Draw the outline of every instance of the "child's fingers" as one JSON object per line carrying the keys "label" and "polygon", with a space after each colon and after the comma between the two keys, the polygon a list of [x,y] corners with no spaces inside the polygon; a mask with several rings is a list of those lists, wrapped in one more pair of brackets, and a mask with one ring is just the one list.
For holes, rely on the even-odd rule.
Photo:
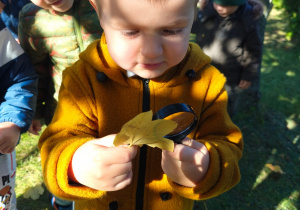
{"label": "child's fingers", "polygon": [[111,135],[104,136],[103,138],[97,139],[95,141],[96,144],[101,145],[107,147],[114,147],[113,142],[116,135],[115,134],[111,134]]}
{"label": "child's fingers", "polygon": [[182,144],[180,146],[179,144],[175,146],[174,152],[163,151],[163,155],[167,158],[172,158],[174,162],[175,161],[185,162],[192,163],[196,165],[201,165],[203,159],[206,154],[203,153],[197,149],[192,148],[188,146],[186,146]]}
{"label": "child's fingers", "polygon": [[10,147],[6,146],[4,147],[2,147],[4,148],[0,150],[0,153],[5,154],[11,153],[10,152]]}
{"label": "child's fingers", "polygon": [[132,169],[132,163],[130,162],[126,163],[120,164],[114,164],[107,166],[107,171],[102,173],[105,175],[108,174],[109,176],[114,177],[118,177],[118,176],[131,173]]}
{"label": "child's fingers", "polygon": [[132,168],[124,165],[122,165],[116,164],[118,165],[113,165],[113,167],[106,168],[106,170],[101,172],[100,170],[95,182],[96,186],[96,188],[105,191],[114,191],[119,190],[131,183],[132,177]]}
{"label": "child's fingers", "polygon": [[137,152],[137,148],[136,146],[128,147],[105,147],[99,146],[102,147],[100,152],[99,150],[99,156],[97,159],[100,161],[104,159],[106,160],[106,165],[119,164],[130,162],[131,162],[134,157],[135,157]]}
{"label": "child's fingers", "polygon": [[208,153],[207,149],[205,145],[192,139],[186,137],[182,142],[182,144],[190,147],[200,151],[201,152],[205,154]]}
{"label": "child's fingers", "polygon": [[196,165],[201,165],[201,161],[204,155],[204,154],[199,151],[189,147],[183,145],[179,145],[178,147],[176,146],[173,153],[172,152],[164,151],[163,150],[163,155],[168,159],[174,159],[171,161],[186,162],[193,163]]}
{"label": "child's fingers", "polygon": [[105,143],[105,141],[100,141],[100,142],[97,140],[94,141],[95,145],[99,148],[99,154],[96,154],[99,156],[95,159],[98,161],[102,161],[105,160],[105,165],[120,164],[130,162],[135,156],[137,152],[137,148],[136,146],[128,147],[121,147],[123,146],[117,147],[110,147],[104,146],[110,144],[109,142]]}
{"label": "child's fingers", "polygon": [[124,188],[130,184],[131,183],[133,174],[131,170],[130,173],[120,175],[114,178],[115,182],[113,189],[109,191],[116,191]]}
{"label": "child's fingers", "polygon": [[118,183],[115,187],[115,188],[119,190],[120,189],[122,189],[131,183],[133,175],[133,172],[131,171],[132,172],[122,177],[122,181]]}

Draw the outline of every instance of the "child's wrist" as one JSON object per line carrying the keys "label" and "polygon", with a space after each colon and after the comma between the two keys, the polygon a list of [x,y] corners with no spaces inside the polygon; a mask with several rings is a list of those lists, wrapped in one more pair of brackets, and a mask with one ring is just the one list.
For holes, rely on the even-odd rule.
{"label": "child's wrist", "polygon": [[79,184],[79,183],[74,174],[72,166],[72,162],[71,160],[68,168],[68,172],[69,184]]}

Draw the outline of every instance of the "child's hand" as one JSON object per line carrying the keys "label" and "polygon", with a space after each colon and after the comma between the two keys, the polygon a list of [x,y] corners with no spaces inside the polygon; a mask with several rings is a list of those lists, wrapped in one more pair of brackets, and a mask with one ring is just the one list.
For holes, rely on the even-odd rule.
{"label": "child's hand", "polygon": [[32,123],[29,129],[28,128],[28,132],[29,132],[35,135],[39,135],[40,130],[41,132],[42,126],[41,120],[37,119],[34,119],[32,122]]}
{"label": "child's hand", "polygon": [[161,161],[162,168],[166,175],[175,182],[181,185],[188,187],[194,187],[203,179],[206,174],[209,164],[210,159],[209,154],[207,148],[203,144],[193,140],[186,137],[182,142],[182,144],[176,144],[173,152],[163,150],[162,153],[162,163]]}
{"label": "child's hand", "polygon": [[208,0],[200,0],[199,2],[199,6],[200,10],[204,10],[204,9],[208,3]]}
{"label": "child's hand", "polygon": [[1,0],[0,2],[0,14],[1,14],[3,10],[6,5],[4,3],[3,4]]}
{"label": "child's hand", "polygon": [[247,89],[251,84],[251,82],[245,80],[241,80],[239,84],[239,87],[243,89]]}
{"label": "child's hand", "polygon": [[21,129],[15,124],[11,122],[3,122],[1,123],[0,124],[0,153],[4,153],[3,154],[14,152],[13,151],[19,140],[20,136],[20,131]]}
{"label": "child's hand", "polygon": [[131,183],[132,179],[132,159],[136,156],[137,150],[137,146],[127,147],[108,147],[106,146],[111,145],[116,135],[110,135],[100,139],[96,139],[88,142],[79,147],[74,154],[71,162],[69,168],[69,178],[74,181],[76,181],[84,185],[98,190],[107,191],[114,191],[122,189]]}

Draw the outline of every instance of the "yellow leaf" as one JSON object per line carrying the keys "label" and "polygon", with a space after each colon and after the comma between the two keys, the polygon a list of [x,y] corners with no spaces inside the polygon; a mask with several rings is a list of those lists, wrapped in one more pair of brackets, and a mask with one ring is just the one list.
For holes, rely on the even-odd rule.
{"label": "yellow leaf", "polygon": [[282,174],[286,174],[285,173],[281,168],[281,167],[277,165],[268,164],[264,165],[271,170],[276,173]]}
{"label": "yellow leaf", "polygon": [[30,198],[33,200],[35,200],[39,199],[40,195],[42,195],[44,192],[44,188],[39,184],[33,187],[28,187],[25,191],[23,195],[23,197],[27,199]]}
{"label": "yellow leaf", "polygon": [[37,184],[34,188],[35,192],[38,194],[42,195],[44,193],[44,189],[41,184]]}
{"label": "yellow leaf", "polygon": [[26,189],[23,195],[23,197],[27,199],[31,197],[32,191],[33,191],[31,187],[30,187]]}
{"label": "yellow leaf", "polygon": [[147,112],[141,113],[125,124],[122,127],[121,131],[116,136],[114,140],[114,146],[117,146],[125,144],[141,146],[145,144],[151,147],[157,147],[164,150],[173,151],[174,149],[174,141],[163,137],[173,131],[177,126],[176,122],[170,120],[160,119],[152,121],[153,114],[151,110]]}

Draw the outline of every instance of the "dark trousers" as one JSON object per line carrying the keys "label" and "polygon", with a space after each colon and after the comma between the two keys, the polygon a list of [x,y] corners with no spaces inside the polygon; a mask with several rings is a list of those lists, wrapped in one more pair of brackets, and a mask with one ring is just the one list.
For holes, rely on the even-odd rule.
{"label": "dark trousers", "polygon": [[228,102],[227,109],[228,113],[231,118],[236,114],[238,106],[239,99],[242,92],[244,92],[245,91],[237,86],[239,85],[231,85],[225,84],[225,87],[228,94]]}

